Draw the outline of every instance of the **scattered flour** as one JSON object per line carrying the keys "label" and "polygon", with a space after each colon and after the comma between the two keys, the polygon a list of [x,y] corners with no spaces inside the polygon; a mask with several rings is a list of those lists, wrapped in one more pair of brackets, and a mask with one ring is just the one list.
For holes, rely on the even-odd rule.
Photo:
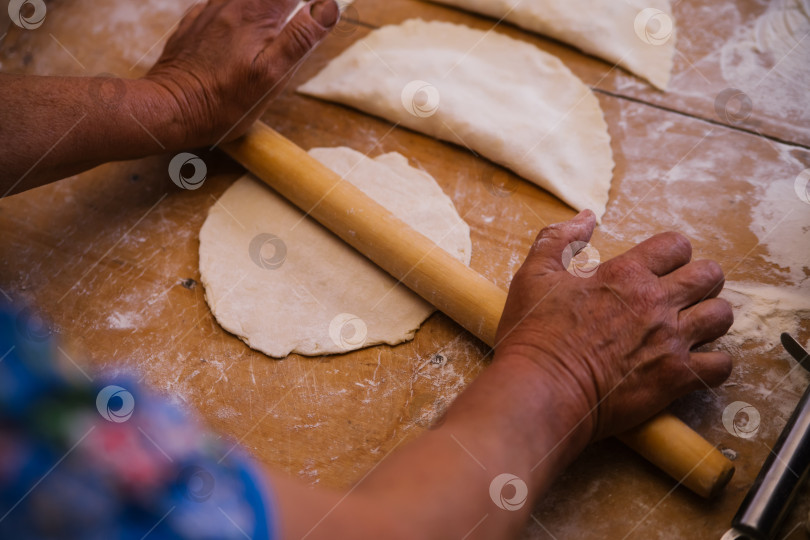
{"label": "scattered flour", "polygon": [[794,185],[796,176],[807,166],[787,155],[783,155],[781,161],[794,163],[790,174],[769,179],[762,195],[758,197],[756,205],[752,207],[750,228],[769,253],[765,258],[783,269],[782,278],[796,285],[804,284],[810,286],[810,205],[803,201],[797,196]]}
{"label": "scattered flour", "polygon": [[215,414],[218,418],[223,419],[227,419],[237,417],[242,415],[242,413],[238,411],[234,408],[226,405],[217,410]]}
{"label": "scattered flour", "polygon": [[110,328],[117,329],[133,329],[138,328],[137,324],[137,316],[132,313],[125,313],[115,312],[108,316],[106,321]]}
{"label": "scattered flour", "polygon": [[[782,352],[778,337],[784,331],[798,337],[808,330],[810,314],[810,205],[797,195],[795,184],[798,176],[810,166],[810,154],[801,148],[770,141],[753,144],[751,135],[730,133],[720,128],[705,126],[702,134],[676,126],[666,120],[659,123],[646,123],[633,107],[622,106],[618,125],[623,133],[617,139],[628,162],[615,206],[610,206],[602,230],[618,240],[637,242],[663,229],[678,229],[693,241],[696,257],[722,259],[728,280],[722,296],[734,306],[735,322],[729,335],[720,341],[721,346],[740,352],[741,348],[761,352],[777,347]],[[650,143],[685,149],[678,154],[644,154]],[[741,253],[737,258],[724,258],[724,253]],[[616,208],[632,208],[622,214]]]}
{"label": "scattered flour", "polygon": [[755,341],[759,343],[753,352],[764,352],[778,346],[780,342],[779,336],[783,332],[788,332],[796,337],[802,320],[810,318],[810,291],[800,289],[750,283],[734,282],[727,282],[720,296],[730,302],[735,312],[735,321],[728,335],[719,341],[727,347],[737,348],[747,341]]}
{"label": "scattered flour", "polygon": [[800,118],[810,122],[810,99],[807,92],[810,80],[810,0],[774,0],[769,3],[766,11],[752,23],[739,29],[733,37],[727,41],[720,51],[720,64],[723,77],[730,85],[746,93],[756,108],[769,110],[781,118]]}
{"label": "scattered flour", "polygon": [[[4,54],[0,64],[0,70],[7,72],[23,72],[44,75],[95,75],[102,72],[110,72],[125,78],[142,75],[158,58],[168,37],[194,0],[143,0],[139,2],[120,2],[113,0],[95,0],[89,9],[85,3],[78,10],[70,2],[50,3],[44,25],[38,32],[21,32],[12,27],[8,42],[4,44]],[[104,53],[99,53],[99,42],[104,44]]]}

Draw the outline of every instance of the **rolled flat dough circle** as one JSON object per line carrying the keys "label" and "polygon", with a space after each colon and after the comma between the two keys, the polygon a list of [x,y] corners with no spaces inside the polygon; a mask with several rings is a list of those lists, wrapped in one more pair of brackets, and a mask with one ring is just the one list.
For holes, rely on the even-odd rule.
{"label": "rolled flat dough circle", "polygon": [[[255,178],[246,175],[234,183],[211,208],[200,232],[200,272],[207,302],[220,325],[243,340],[251,347],[274,357],[283,357],[293,352],[306,355],[338,353],[383,343],[394,345],[413,338],[415,331],[435,309],[330,232]],[[309,153],[461,261],[469,265],[471,254],[470,230],[431,175],[409,166],[405,156],[393,152],[370,159],[350,148],[313,148]]]}

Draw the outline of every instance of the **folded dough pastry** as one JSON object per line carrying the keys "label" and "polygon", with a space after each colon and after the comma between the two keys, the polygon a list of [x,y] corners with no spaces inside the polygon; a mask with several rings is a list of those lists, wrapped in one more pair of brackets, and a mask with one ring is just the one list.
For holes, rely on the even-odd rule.
{"label": "folded dough pastry", "polygon": [[583,51],[618,65],[645,79],[661,90],[665,90],[670,78],[675,48],[675,27],[669,0],[433,0],[441,3],[458,7],[509,22],[527,30],[548,36],[571,45]]}
{"label": "folded dough pastry", "polygon": [[464,146],[512,170],[526,179],[546,189],[576,209],[591,208],[599,218],[604,214],[614,165],[606,123],[596,97],[560,60],[530,44],[512,39],[496,32],[484,32],[445,22],[428,22],[414,19],[395,26],[386,26],[374,31],[348,48],[317,75],[298,89],[302,93],[348,105],[420,132]]}

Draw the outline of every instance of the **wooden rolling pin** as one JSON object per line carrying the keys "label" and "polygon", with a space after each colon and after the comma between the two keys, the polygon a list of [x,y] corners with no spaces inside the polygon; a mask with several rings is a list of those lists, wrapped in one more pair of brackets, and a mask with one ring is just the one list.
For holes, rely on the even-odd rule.
{"label": "wooden rolling pin", "polygon": [[[422,234],[417,232],[351,184],[310,156],[302,149],[263,123],[257,122],[243,138],[222,146],[227,153],[268,185],[433,305],[490,346],[494,346],[497,327],[505,304],[507,293],[447,253]],[[734,473],[732,463],[713,446],[671,414],[662,414],[618,438],[700,496],[708,497],[720,492]]]}

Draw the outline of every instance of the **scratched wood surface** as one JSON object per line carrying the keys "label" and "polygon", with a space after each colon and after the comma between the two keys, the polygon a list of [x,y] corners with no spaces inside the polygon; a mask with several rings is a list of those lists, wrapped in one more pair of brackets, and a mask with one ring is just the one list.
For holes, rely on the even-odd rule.
{"label": "scratched wood surface", "polygon": [[[420,434],[486,364],[486,348],[442,314],[431,315],[411,343],[319,358],[296,356],[277,361],[253,351],[218,326],[204,301],[198,270],[198,231],[211,204],[244,171],[220,153],[197,149],[209,169],[204,186],[194,192],[176,189],[166,174],[170,154],[107,166],[0,202],[0,288],[5,296],[33,304],[65,343],[61,353],[89,378],[131,376],[194,413],[224,437],[242,444],[262,462],[285,470],[313,485],[349,486],[400,443]],[[683,96],[699,87],[700,74],[676,57],[673,92],[662,94],[605,63],[508,25],[496,30],[532,43],[559,57],[596,92],[609,126],[616,167],[606,216],[593,242],[605,260],[649,235],[672,228],[684,231],[693,241],[696,257],[717,258],[733,283],[777,286],[810,305],[810,261],[806,260],[810,207],[789,199],[795,177],[810,164],[806,133],[793,117],[778,115],[780,108],[754,108],[750,120],[768,128],[763,134],[709,115],[717,91],[704,89],[691,101]],[[536,510],[525,532],[525,538],[717,538],[724,531],[808,380],[778,347],[772,334],[755,335],[747,341],[740,335],[720,345],[735,353],[735,370],[729,382],[719,389],[699,391],[673,405],[677,415],[735,458],[737,473],[723,496],[707,503],[681,488],[612,439],[595,444],[571,466]],[[344,107],[296,95],[294,89],[371,28],[417,16],[455,21],[486,30],[493,21],[416,0],[358,1],[338,28],[303,65],[292,83],[263,119],[303,147],[345,145],[372,155],[396,150],[435,177],[472,228],[473,267],[505,289],[535,234],[545,224],[573,216],[573,211],[545,192],[459,147],[443,143]],[[6,72],[138,76],[156,58],[164,37],[189,3],[152,0],[124,10],[112,0],[49,3],[47,22],[37,31],[11,30],[0,50],[0,67]],[[696,17],[698,1],[676,3],[680,52],[691,60],[704,56],[737,28]],[[763,420],[755,438],[734,437],[720,421],[725,406],[740,399],[756,406]],[[803,495],[781,535],[800,539],[810,499]],[[755,19],[764,8],[759,2],[728,4],[738,11],[737,25]],[[810,339],[810,324],[804,311],[796,328],[804,344]],[[798,247],[791,256],[783,245],[791,240]]]}

